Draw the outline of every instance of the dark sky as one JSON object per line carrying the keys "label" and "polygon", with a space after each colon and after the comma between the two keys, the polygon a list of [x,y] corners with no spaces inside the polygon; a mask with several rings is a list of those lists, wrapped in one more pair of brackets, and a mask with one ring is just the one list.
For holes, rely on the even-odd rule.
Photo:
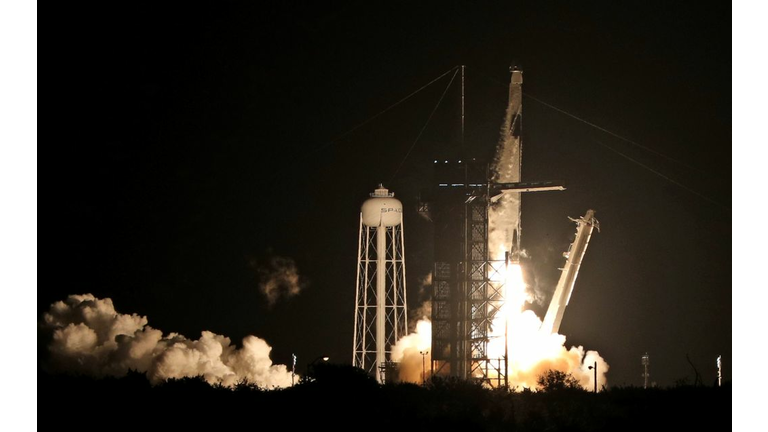
{"label": "dark sky", "polygon": [[[151,326],[197,338],[203,329],[226,335],[238,342],[247,333],[263,337],[273,346],[273,360],[287,364],[295,351],[301,367],[323,353],[340,362],[351,362],[359,204],[382,181],[404,202],[410,307],[425,299],[417,283],[431,268],[430,226],[416,215],[417,191],[428,185],[430,164],[458,143],[459,86],[454,82],[414,150],[392,177],[447,85],[450,75],[368,124],[330,145],[331,141],[456,65],[466,64],[466,142],[471,151],[486,155],[494,150],[506,105],[509,66],[513,61],[525,70],[525,93],[676,160],[670,161],[577,121],[528,97],[524,98],[523,179],[562,179],[569,190],[524,197],[522,245],[533,255],[525,267],[527,280],[552,291],[575,225],[566,220],[594,207],[603,230],[593,236],[561,328],[570,344],[598,350],[610,365],[609,383],[641,385],[640,355],[650,353],[652,380],[666,386],[693,373],[687,354],[708,385],[715,379],[715,358],[721,353],[729,380],[731,351],[731,4],[664,2],[451,2],[315,2],[303,5],[109,5],[69,12],[53,44],[60,60],[53,99],[58,113],[52,126],[53,198],[56,254],[43,260],[42,272],[57,275],[38,289],[38,311],[69,294],[88,292],[113,299],[119,312],[147,315]],[[293,258],[308,285],[300,295],[269,307],[258,289],[259,276],[253,267],[273,255]],[[709,198],[699,197],[652,170]],[[611,146],[647,169],[602,146]]]}

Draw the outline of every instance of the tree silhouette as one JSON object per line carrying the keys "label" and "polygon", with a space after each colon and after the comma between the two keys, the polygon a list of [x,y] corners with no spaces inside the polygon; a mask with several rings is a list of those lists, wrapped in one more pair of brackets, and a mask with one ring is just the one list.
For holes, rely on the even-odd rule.
{"label": "tree silhouette", "polygon": [[550,369],[537,377],[537,382],[540,390],[546,392],[569,390],[583,390],[576,378],[575,378],[569,373]]}

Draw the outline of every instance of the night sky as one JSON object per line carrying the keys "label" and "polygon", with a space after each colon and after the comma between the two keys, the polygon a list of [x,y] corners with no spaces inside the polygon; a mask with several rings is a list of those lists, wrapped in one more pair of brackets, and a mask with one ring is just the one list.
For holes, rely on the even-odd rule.
{"label": "night sky", "polygon": [[[553,291],[576,225],[566,219],[595,209],[603,231],[593,235],[561,327],[568,344],[597,350],[610,365],[609,384],[642,385],[640,356],[651,355],[651,380],[665,387],[694,374],[686,354],[709,386],[715,381],[715,357],[723,355],[725,380],[730,380],[732,350],[731,239],[731,4],[667,2],[317,2],[289,6],[263,4],[157,5],[111,4],[71,12],[52,45],[59,59],[53,99],[57,115],[44,129],[55,137],[46,150],[52,165],[49,208],[58,226],[46,242],[56,246],[40,267],[49,277],[38,287],[38,313],[70,294],[88,293],[113,299],[119,312],[146,315],[152,327],[197,338],[203,329],[225,335],[237,342],[250,333],[268,340],[274,362],[288,364],[294,352],[300,369],[322,354],[339,363],[351,363],[359,206],[381,181],[403,201],[409,302],[412,310],[428,297],[418,283],[431,269],[431,227],[416,212],[419,191],[428,186],[433,160],[449,157],[459,143],[459,87],[456,79],[407,159],[403,160],[447,85],[452,73],[364,126],[335,139],[455,66],[466,64],[466,147],[480,157],[494,152],[506,106],[510,63],[524,69],[523,180],[564,180],[568,190],[524,196],[522,243],[531,255],[524,268],[528,282],[544,293]],[[306,286],[301,294],[270,307],[260,291],[258,267],[275,255],[293,259]],[[572,118],[537,101],[544,102],[666,156],[662,157]]]}

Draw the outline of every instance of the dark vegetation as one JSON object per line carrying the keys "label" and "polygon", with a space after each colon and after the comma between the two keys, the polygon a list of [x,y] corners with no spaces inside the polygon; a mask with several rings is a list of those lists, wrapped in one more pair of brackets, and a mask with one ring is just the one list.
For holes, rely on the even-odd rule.
{"label": "dark vegetation", "polygon": [[318,365],[311,380],[305,379],[295,387],[279,390],[264,390],[244,384],[233,390],[211,386],[198,379],[173,380],[153,388],[142,374],[133,373],[121,379],[109,378],[99,380],[38,372],[38,420],[44,425],[51,421],[60,426],[67,424],[79,431],[100,430],[156,430],[170,427],[174,430],[190,430],[244,428],[248,430],[379,430],[393,432],[408,430],[421,431],[583,431],[711,430],[718,426],[731,427],[731,384],[722,388],[682,385],[667,389],[613,388],[594,394],[574,386],[567,375],[552,373],[542,377],[546,390],[539,392],[512,392],[485,389],[474,383],[455,379],[434,379],[425,385],[401,384],[380,386],[362,371],[348,366]]}

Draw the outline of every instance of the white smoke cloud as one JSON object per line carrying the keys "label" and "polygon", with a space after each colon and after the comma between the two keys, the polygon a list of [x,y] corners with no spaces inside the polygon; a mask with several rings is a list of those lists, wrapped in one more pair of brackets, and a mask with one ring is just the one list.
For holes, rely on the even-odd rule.
{"label": "white smoke cloud", "polygon": [[[413,322],[417,322],[421,320],[428,320],[431,318],[432,304],[431,300],[427,300],[422,303],[416,310],[412,312],[412,316],[411,321]],[[414,326],[413,331],[417,328]]]}
{"label": "white smoke cloud", "polygon": [[265,296],[270,306],[272,306],[281,298],[289,298],[299,294],[306,284],[300,277],[295,263],[292,259],[278,256],[273,256],[266,265],[261,266],[257,269],[261,280],[259,286],[261,291]]}
{"label": "white smoke cloud", "polygon": [[241,382],[253,384],[263,388],[287,387],[291,385],[291,375],[285,365],[273,365],[270,356],[271,348],[264,340],[254,336],[244,337],[242,349],[232,346],[229,338],[204,330],[199,340],[191,340],[174,332],[164,336],[162,332],[147,325],[147,318],[136,314],[127,315],[116,312],[111,298],[100,299],[90,294],[69,295],[66,300],[54,303],[43,318],[42,326],[52,332],[52,340],[49,346],[52,366],[60,372],[78,373],[95,377],[111,376],[120,377],[133,370],[146,374],[151,383],[156,384],[171,378],[202,377],[210,384],[231,387]]}
{"label": "white smoke cloud", "polygon": [[[421,383],[423,377],[428,379],[430,375],[431,366],[431,332],[432,330],[431,321],[426,317],[417,322],[416,331],[408,335],[401,338],[392,349],[391,360],[399,363],[399,381],[406,382]],[[421,352],[425,352],[426,356],[422,356]]]}
{"label": "white smoke cloud", "polygon": [[[568,373],[575,377],[583,388],[591,390],[594,385],[594,372],[588,368],[598,361],[598,389],[607,384],[607,373],[610,367],[596,351],[586,351],[582,346],[566,348],[566,336],[560,334],[545,333],[540,330],[541,321],[533,311],[528,310],[520,312],[512,312],[509,316],[507,347],[509,355],[509,373],[508,377],[510,388],[521,388],[538,389],[538,377],[549,370],[555,370]],[[501,357],[504,350],[503,338],[494,340],[488,345],[493,357]]]}

